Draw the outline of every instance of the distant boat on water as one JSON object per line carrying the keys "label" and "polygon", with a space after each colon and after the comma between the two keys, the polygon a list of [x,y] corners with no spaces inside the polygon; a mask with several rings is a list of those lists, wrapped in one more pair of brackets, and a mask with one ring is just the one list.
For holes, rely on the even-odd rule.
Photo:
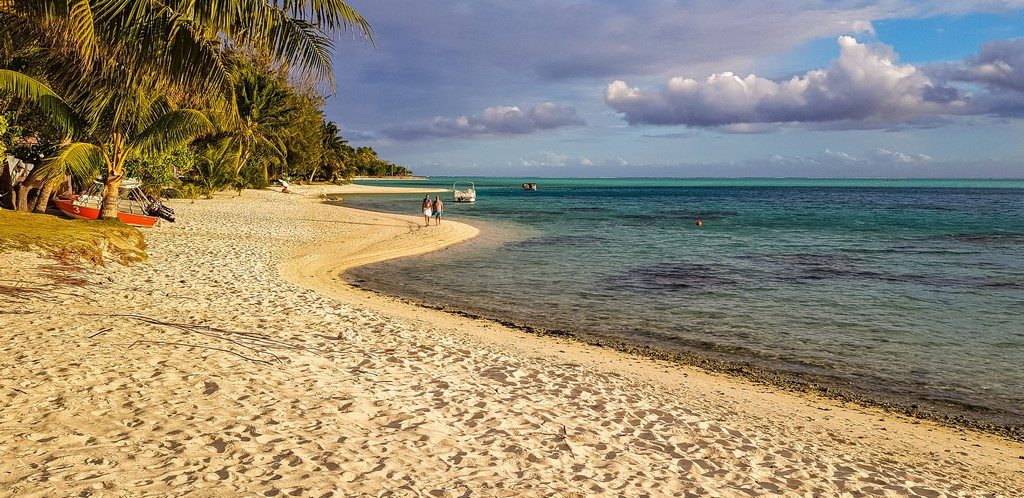
{"label": "distant boat on water", "polygon": [[[472,203],[476,201],[475,183],[471,182],[454,182],[452,187],[454,200],[456,202]],[[458,188],[460,183],[464,185],[468,183],[468,187],[461,190]]]}
{"label": "distant boat on water", "polygon": [[535,191],[539,188],[538,187],[536,183],[523,183],[522,185],[522,189],[524,190],[531,191]]}

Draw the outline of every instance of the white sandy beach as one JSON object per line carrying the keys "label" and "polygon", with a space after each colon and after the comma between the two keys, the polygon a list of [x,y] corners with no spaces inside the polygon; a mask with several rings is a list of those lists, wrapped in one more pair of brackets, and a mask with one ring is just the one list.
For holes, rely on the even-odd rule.
{"label": "white sandy beach", "polygon": [[337,275],[347,267],[443,248],[476,235],[477,230],[456,220],[425,228],[413,205],[408,216],[372,213],[320,203],[319,194],[367,192],[390,187],[295,187],[293,194],[251,191],[207,201],[175,201],[178,221],[146,231],[150,262],[133,266],[67,267],[28,253],[0,253],[0,332],[7,356],[0,371],[0,495],[384,496],[1020,496],[1024,487],[1024,444],[860,407],[553,338],[533,336],[489,322],[430,310],[349,287]]}

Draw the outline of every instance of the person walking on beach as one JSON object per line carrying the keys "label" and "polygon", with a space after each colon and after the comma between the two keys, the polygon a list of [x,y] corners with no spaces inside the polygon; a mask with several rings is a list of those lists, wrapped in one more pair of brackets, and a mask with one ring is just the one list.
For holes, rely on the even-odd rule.
{"label": "person walking on beach", "polygon": [[442,219],[444,207],[443,201],[441,200],[439,195],[435,195],[435,198],[432,205],[433,216],[435,217],[437,225],[440,225]]}
{"label": "person walking on beach", "polygon": [[425,194],[425,196],[422,201],[422,212],[424,216],[425,222],[425,226],[429,226],[429,222],[430,218],[433,214],[433,209],[429,194]]}

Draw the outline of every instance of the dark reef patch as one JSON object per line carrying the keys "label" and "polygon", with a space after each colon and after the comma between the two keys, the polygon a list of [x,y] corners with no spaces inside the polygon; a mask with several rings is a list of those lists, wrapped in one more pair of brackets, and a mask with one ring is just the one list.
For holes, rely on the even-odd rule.
{"label": "dark reef patch", "polygon": [[736,284],[737,280],[722,266],[694,263],[677,262],[642,266],[631,268],[627,271],[606,279],[607,285],[614,289],[635,292],[654,292],[699,290],[711,290]]}

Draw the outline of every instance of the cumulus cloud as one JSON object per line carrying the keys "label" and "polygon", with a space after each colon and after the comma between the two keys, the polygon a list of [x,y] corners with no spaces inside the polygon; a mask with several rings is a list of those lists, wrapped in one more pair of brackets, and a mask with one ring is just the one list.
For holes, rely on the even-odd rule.
{"label": "cumulus cloud", "polygon": [[913,153],[906,153],[897,151],[893,151],[882,148],[878,148],[870,153],[869,158],[880,162],[889,163],[899,163],[903,164],[920,163],[926,163],[935,160],[930,156],[925,154]]}
{"label": "cumulus cloud", "polygon": [[792,164],[815,165],[828,168],[855,166],[859,167],[870,166],[892,166],[896,165],[905,166],[925,164],[935,162],[934,158],[926,154],[891,150],[884,148],[877,148],[859,155],[830,149],[826,149],[818,154],[806,156],[792,156],[788,157],[775,154],[768,159],[768,163],[779,164]]}
{"label": "cumulus cloud", "polygon": [[981,83],[997,89],[1024,92],[1024,39],[1000,40],[984,44],[977,55],[967,59],[961,64],[955,66],[951,78],[961,81]]}
{"label": "cumulus cloud", "polygon": [[860,153],[851,153],[827,149],[820,153],[802,156],[788,156],[776,155],[763,159],[753,159],[716,165],[717,169],[712,169],[712,164],[702,167],[692,166],[695,175],[710,171],[717,175],[726,176],[810,177],[871,177],[952,178],[977,177],[982,170],[985,177],[1014,178],[1020,177],[1022,169],[1020,162],[1009,160],[983,159],[965,160],[948,160],[936,159],[924,154],[883,149],[877,149]]}
{"label": "cumulus cloud", "polygon": [[845,121],[877,123],[881,125],[912,121],[923,116],[965,113],[968,109],[969,97],[959,90],[934,79],[913,65],[900,63],[890,46],[861,44],[851,36],[842,36],[837,39],[840,50],[840,57],[828,68],[808,71],[803,75],[777,81],[751,74],[743,78],[728,71],[714,74],[701,81],[683,77],[672,78],[663,89],[651,92],[628,86],[624,81],[614,81],[606,87],[605,102],[613,109],[621,113],[632,124],[671,124],[704,127],[728,126],[740,130],[765,128],[749,125],[763,123],[815,123]]}
{"label": "cumulus cloud", "polygon": [[520,160],[517,165],[527,167],[554,167],[577,166],[593,166],[594,162],[590,159],[582,156],[574,157],[553,152],[547,151],[543,151],[532,156]]}
{"label": "cumulus cloud", "polygon": [[437,117],[429,121],[404,125],[383,130],[382,135],[397,140],[414,140],[427,138],[501,136],[519,135],[563,127],[584,125],[583,120],[578,117],[575,108],[562,106],[546,101],[524,110],[517,106],[497,106],[488,108],[478,115],[468,116],[464,115],[452,118]]}
{"label": "cumulus cloud", "polygon": [[594,168],[619,168],[629,166],[629,162],[620,157],[609,157],[602,160],[596,160],[583,156],[575,156],[548,151],[542,151],[516,161],[507,161],[504,166],[528,168],[558,168],[560,174],[570,170],[582,175]]}

